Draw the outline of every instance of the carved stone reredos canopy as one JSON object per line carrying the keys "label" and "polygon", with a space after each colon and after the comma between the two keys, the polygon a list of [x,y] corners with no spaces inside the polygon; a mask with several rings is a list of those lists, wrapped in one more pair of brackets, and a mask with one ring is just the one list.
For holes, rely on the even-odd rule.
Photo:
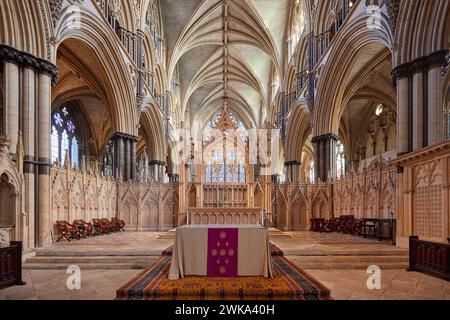
{"label": "carved stone reredos canopy", "polygon": [[219,130],[221,131],[232,130],[236,130],[238,129],[232,120],[228,109],[228,98],[224,96],[223,101],[223,106],[221,118],[219,120],[214,126],[213,129]]}
{"label": "carved stone reredos canopy", "polygon": [[1,135],[0,136],[0,155],[3,155],[8,153],[9,152],[10,140],[8,137]]}

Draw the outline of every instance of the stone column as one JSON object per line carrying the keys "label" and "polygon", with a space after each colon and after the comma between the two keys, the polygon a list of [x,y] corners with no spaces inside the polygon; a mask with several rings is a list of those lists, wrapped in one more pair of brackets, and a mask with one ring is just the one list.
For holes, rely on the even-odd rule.
{"label": "stone column", "polygon": [[443,132],[442,127],[443,127],[442,120],[442,88],[441,67],[439,66],[433,68],[428,71],[428,141],[429,145],[433,145],[444,139],[442,132]]}
{"label": "stone column", "polygon": [[448,50],[441,50],[398,66],[392,72],[393,80],[397,85],[398,112],[397,121],[398,151],[400,155],[417,150],[430,145],[436,144],[444,138],[442,134],[442,69],[448,67],[450,56]]}
{"label": "stone column", "polygon": [[143,34],[145,33],[140,30],[138,30],[137,35],[137,59],[136,63],[138,67],[138,71],[137,72],[138,76],[137,83],[137,90],[136,94],[138,98],[143,96],[143,70],[142,72],[144,62],[143,59],[143,42],[145,35]]}
{"label": "stone column", "polygon": [[159,182],[162,183],[164,182],[165,172],[165,166],[166,166],[165,162],[161,161],[160,160],[159,167]]}
{"label": "stone column", "polygon": [[294,167],[294,182],[296,182],[296,183],[300,182],[300,176],[301,162],[299,161],[297,161],[297,163]]}
{"label": "stone column", "polygon": [[327,170],[326,169],[327,156],[326,152],[325,143],[324,137],[322,137],[320,141],[320,167],[319,176],[321,181],[326,181]]}
{"label": "stone column", "polygon": [[130,179],[134,180],[137,178],[136,175],[137,169],[136,171],[137,162],[136,149],[137,145],[137,141],[136,139],[132,139],[131,142],[131,174]]}
{"label": "stone column", "polygon": [[35,215],[35,166],[34,164],[36,160],[35,146],[36,142],[35,135],[35,121],[36,111],[35,99],[36,93],[35,86],[35,74],[33,70],[25,68],[23,72],[23,133],[24,155],[24,166],[23,170],[24,174],[24,206],[23,210],[27,215],[28,237],[23,239],[25,248],[33,248],[35,245],[35,225],[34,221]]}
{"label": "stone column", "polygon": [[330,133],[319,136],[313,138],[312,142],[314,146],[314,155],[315,171],[315,175],[316,183],[319,179],[323,182],[326,181],[330,178],[334,178],[336,175],[336,142],[338,141],[338,137],[334,133]]}
{"label": "stone column", "polygon": [[412,109],[413,113],[413,149],[416,150],[424,147],[423,134],[424,125],[423,127],[424,106],[423,102],[424,102],[423,90],[424,86],[423,79],[423,73],[418,71],[413,77],[413,91],[412,89],[413,99],[412,103],[413,107]]}
{"label": "stone column", "polygon": [[124,138],[125,154],[125,160],[124,164],[125,166],[124,177],[124,181],[129,181],[130,177],[131,159],[131,152],[130,139],[128,138]]}
{"label": "stone column", "polygon": [[320,142],[317,140],[313,139],[312,144],[313,144],[314,154],[314,176],[315,182],[319,182],[318,181],[320,177],[319,175],[320,169]]}
{"label": "stone column", "polygon": [[398,80],[397,89],[397,99],[398,103],[397,120],[397,141],[398,153],[401,155],[409,152],[408,147],[408,90],[408,78],[405,77]]}
{"label": "stone column", "polygon": [[118,152],[117,156],[118,166],[117,164],[118,170],[118,177],[121,177],[122,180],[125,180],[125,149],[124,140],[122,136],[118,136],[116,137],[117,143],[117,148]]}
{"label": "stone column", "polygon": [[10,145],[9,149],[11,154],[15,157],[17,142],[19,127],[19,68],[15,63],[5,62],[4,67],[4,95],[6,119],[6,133],[10,141]]}
{"label": "stone column", "polygon": [[38,172],[39,176],[38,180],[39,192],[39,246],[48,246],[51,242],[51,229],[52,223],[50,220],[50,211],[51,207],[50,202],[50,154],[51,118],[51,80],[50,76],[43,74],[39,74],[39,88],[38,111],[39,136],[38,137],[39,145],[38,154],[39,170]]}

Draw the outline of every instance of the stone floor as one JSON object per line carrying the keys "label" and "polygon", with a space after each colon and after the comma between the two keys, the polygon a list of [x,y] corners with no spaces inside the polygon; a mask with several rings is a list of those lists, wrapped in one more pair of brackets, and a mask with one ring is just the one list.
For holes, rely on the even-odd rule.
{"label": "stone floor", "polygon": [[371,290],[367,288],[367,282],[369,275],[362,269],[352,270],[347,269],[343,270],[316,270],[306,269],[304,270],[314,277],[331,290],[332,297],[337,300],[450,300],[450,282],[442,280],[416,272],[408,272],[404,270],[393,269],[381,270],[381,290]]}
{"label": "stone floor", "polygon": [[[364,269],[321,269],[307,268],[306,271],[330,289],[334,299],[341,300],[351,299],[356,300],[370,300],[395,299],[410,300],[417,299],[450,300],[450,283],[416,272],[407,272],[403,269],[391,269],[381,270],[381,290],[369,290],[366,283],[369,276]],[[81,270],[81,290],[67,290],[67,280],[70,275],[63,270],[24,270],[24,280],[28,283],[24,286],[18,286],[0,290],[0,300],[8,299],[13,300],[35,299],[46,300],[107,300],[114,299],[116,290],[142,270]],[[289,237],[276,237],[273,241],[289,255],[298,255],[305,251],[316,251],[324,254],[328,252],[337,253],[343,250],[349,250],[356,253],[362,250],[403,252],[402,250],[386,243],[353,237],[348,235],[322,234],[315,234],[306,232],[289,233]],[[123,233],[83,240],[71,243],[61,242],[55,245],[52,249],[59,250],[113,250],[161,251],[170,245],[172,241],[167,239],[158,239],[161,233]]]}
{"label": "stone floor", "polygon": [[160,236],[166,234],[162,232],[121,232],[119,233],[114,233],[102,236],[92,237],[86,239],[76,240],[70,242],[63,240],[54,244],[51,248],[54,250],[70,250],[74,248],[77,250],[109,250],[140,251],[162,251],[172,244],[172,239],[159,239]]}

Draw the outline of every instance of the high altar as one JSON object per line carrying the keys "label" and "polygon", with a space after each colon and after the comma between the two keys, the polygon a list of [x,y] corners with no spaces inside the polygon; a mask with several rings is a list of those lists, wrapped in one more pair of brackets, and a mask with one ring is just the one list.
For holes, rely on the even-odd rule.
{"label": "high altar", "polygon": [[[190,224],[251,225],[259,224],[261,219],[261,211],[270,212],[271,201],[264,201],[270,198],[271,183],[270,176],[262,176],[255,181],[255,167],[261,167],[251,163],[249,153],[249,135],[246,129],[235,114],[228,110],[226,97],[223,102],[223,110],[204,127],[203,134],[201,161],[192,161],[187,167],[183,164],[181,170],[181,177],[191,176],[191,180],[186,182],[180,181],[180,188],[186,188],[186,204],[180,199],[180,212],[184,212],[179,218],[178,225]],[[194,159],[194,149],[190,159]],[[270,221],[270,213],[266,217]]]}

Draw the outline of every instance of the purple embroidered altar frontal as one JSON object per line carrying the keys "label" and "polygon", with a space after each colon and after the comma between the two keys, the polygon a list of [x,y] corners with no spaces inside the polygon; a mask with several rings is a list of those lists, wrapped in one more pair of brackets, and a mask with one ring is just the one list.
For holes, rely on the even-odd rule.
{"label": "purple embroidered altar frontal", "polygon": [[216,277],[246,277],[250,276],[261,277],[273,277],[272,259],[270,250],[268,230],[258,225],[189,225],[177,227],[173,252],[168,279],[175,280],[189,276]]}
{"label": "purple embroidered altar frontal", "polygon": [[207,268],[209,277],[238,277],[238,253],[238,228],[214,228],[208,230],[208,255]]}

